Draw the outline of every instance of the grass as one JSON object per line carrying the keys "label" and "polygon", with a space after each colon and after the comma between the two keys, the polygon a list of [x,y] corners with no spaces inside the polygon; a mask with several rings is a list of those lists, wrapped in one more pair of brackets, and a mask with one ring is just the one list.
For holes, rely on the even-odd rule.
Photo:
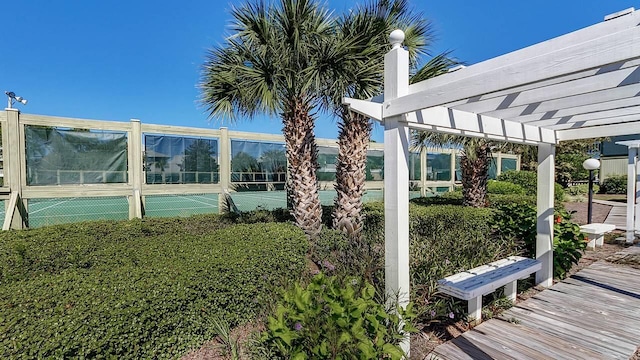
{"label": "grass", "polygon": [[627,199],[626,198],[627,194],[594,194],[594,199],[598,200],[602,200],[626,203]]}

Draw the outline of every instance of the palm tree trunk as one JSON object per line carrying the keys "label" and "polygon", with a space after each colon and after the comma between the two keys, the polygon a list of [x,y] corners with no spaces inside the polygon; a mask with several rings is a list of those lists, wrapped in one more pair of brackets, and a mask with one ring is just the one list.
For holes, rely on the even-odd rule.
{"label": "palm tree trunk", "polygon": [[[466,149],[461,157],[462,184],[463,188],[463,205],[479,208],[487,206],[486,192],[488,179],[488,174],[491,158],[490,146],[487,144],[482,144],[472,149]],[[471,154],[467,152],[472,152]]]}
{"label": "palm tree trunk", "polygon": [[338,139],[339,151],[336,166],[336,186],[337,196],[333,213],[333,228],[344,232],[352,238],[358,237],[361,233],[363,224],[362,215],[362,199],[365,188],[367,151],[372,127],[368,118],[362,115],[351,112],[345,111],[342,122],[339,126],[339,135]]}
{"label": "palm tree trunk", "polygon": [[310,112],[311,108],[302,98],[289,99],[282,116],[284,126],[283,131],[285,136],[287,161],[289,170],[288,187],[292,204],[292,213],[298,226],[310,237],[316,237],[321,230],[322,224],[321,220],[322,212],[318,189],[317,174],[317,146],[315,142],[314,127],[314,120]]}

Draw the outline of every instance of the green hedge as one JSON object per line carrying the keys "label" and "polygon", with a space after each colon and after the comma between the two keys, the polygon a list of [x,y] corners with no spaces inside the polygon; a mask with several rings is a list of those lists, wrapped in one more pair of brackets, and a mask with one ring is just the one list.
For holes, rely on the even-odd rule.
{"label": "green hedge", "polygon": [[627,175],[618,175],[614,176],[611,176],[605,179],[602,183],[599,188],[599,192],[605,194],[626,194],[627,190]]}
{"label": "green hedge", "polygon": [[525,189],[520,185],[505,181],[489,180],[487,187],[487,193],[492,194],[504,194],[521,195],[525,195]]}
{"label": "green hedge", "polygon": [[308,244],[302,232],[290,224],[233,224],[228,218],[200,216],[186,219],[157,219],[122,222],[97,222],[58,226],[18,232],[3,232],[0,236],[0,354],[4,358],[66,358],[75,357],[152,358],[175,358],[215,337],[210,319],[223,317],[233,325],[253,318],[272,302],[275,290],[283,281],[297,279],[305,269]]}
{"label": "green hedge", "polygon": [[[498,181],[504,181],[516,184],[524,188],[527,195],[535,196],[537,193],[537,173],[532,171],[519,171],[511,170],[503,173],[498,176]],[[556,182],[554,185],[554,197],[556,202],[560,202],[564,201],[565,194],[564,193],[564,188]]]}

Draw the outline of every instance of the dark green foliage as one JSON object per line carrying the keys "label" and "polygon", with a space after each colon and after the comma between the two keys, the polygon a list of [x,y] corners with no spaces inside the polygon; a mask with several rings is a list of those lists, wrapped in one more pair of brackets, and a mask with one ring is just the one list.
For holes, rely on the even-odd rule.
{"label": "dark green foliage", "polygon": [[[270,349],[273,356],[278,358],[297,359],[401,359],[404,354],[399,345],[401,337],[398,332],[400,328],[400,317],[391,309],[387,309],[373,298],[376,294],[373,286],[357,278],[345,278],[329,277],[318,273],[306,287],[296,283],[292,289],[286,291],[274,315],[269,317],[267,328],[263,335],[263,345]],[[398,309],[405,322],[401,329],[408,332],[417,331],[411,322],[415,317],[410,303],[405,310]]]}
{"label": "dark green foliage", "polygon": [[414,204],[426,206],[431,205],[462,205],[463,199],[462,191],[453,191],[451,192],[447,192],[437,196],[429,197],[424,197],[416,198],[409,200]]}
{"label": "dark green foliage", "polygon": [[500,206],[504,204],[518,204],[531,205],[536,206],[536,197],[532,195],[524,195],[502,194],[489,194],[488,199],[490,208],[495,208]]}
{"label": "dark green foliage", "polygon": [[274,290],[285,281],[296,280],[305,269],[308,246],[302,231],[290,224],[232,224],[232,219],[216,216],[202,216],[184,219],[154,219],[141,221],[84,223],[16,232],[2,232],[0,240],[0,355],[4,358],[64,358],[79,357],[150,358],[175,358],[215,336],[211,320],[222,317],[234,325],[249,320],[264,312],[275,294]]}
{"label": "dark green foliage", "polygon": [[519,185],[524,188],[527,194],[531,195],[535,195],[537,191],[537,173],[532,171],[519,171],[511,170],[502,173],[498,176],[497,180],[504,181]]}
{"label": "dark green foliage", "polygon": [[523,187],[517,184],[505,181],[489,180],[487,187],[487,192],[490,194],[503,194],[520,195],[524,195],[525,191]]}
{"label": "dark green foliage", "polygon": [[[415,203],[427,203],[434,200],[438,201],[438,197],[414,199],[410,207],[410,263],[412,296],[422,315],[420,320],[424,322],[439,321],[451,321],[464,315],[466,305],[450,298],[437,294],[437,280],[465,269],[475,267],[517,253],[517,250],[511,239],[494,237],[491,225],[495,213],[494,209],[465,207],[458,205],[434,205],[420,206]],[[380,269],[384,269],[384,203],[368,203],[365,207],[365,236],[372,243],[372,247],[380,253],[376,266]],[[382,287],[384,274],[381,270],[375,280],[378,287]]]}
{"label": "dark green foliage", "polygon": [[456,300],[437,294],[437,280],[466,269],[476,267],[516,253],[510,239],[494,238],[490,224],[496,212],[492,209],[442,205],[444,206],[412,207],[410,227],[411,240],[410,251],[411,284],[418,305],[425,316],[424,321],[450,321],[458,318],[466,313],[464,304],[456,304]]}
{"label": "dark green foliage", "polygon": [[[536,222],[537,212],[534,206],[511,204],[504,204],[497,208],[498,212],[493,224],[497,234],[504,238],[513,239],[525,256],[535,258],[536,228]],[[587,243],[578,225],[570,220],[570,215],[565,209],[556,209],[554,216],[554,277],[562,279],[571,267],[578,262]]]}
{"label": "dark green foliage", "polygon": [[[588,195],[588,184],[578,184],[580,185],[575,185],[567,188],[565,191],[568,194],[573,196],[584,195]],[[593,191],[594,193],[598,193],[600,191],[600,187],[596,184],[594,184],[593,187]],[[625,186],[626,188],[626,184],[625,182]]]}
{"label": "dark green foliage", "polygon": [[[498,176],[498,181],[504,181],[513,183],[519,185],[525,189],[525,194],[533,196],[537,195],[537,173],[532,171],[519,171],[511,170],[503,173]],[[554,197],[556,202],[562,202],[564,199],[564,193],[563,186],[555,182],[554,187]]]}
{"label": "dark green foliage", "polygon": [[554,264],[554,277],[562,279],[566,277],[567,272],[573,265],[578,263],[587,245],[587,237],[581,233],[579,225],[570,221],[571,215],[565,210],[561,210],[555,212],[554,221],[554,252],[553,256]]}
{"label": "dark green foliage", "polygon": [[377,284],[384,284],[380,281],[384,278],[384,261],[383,242],[373,240],[373,238],[361,237],[349,239],[342,231],[325,229],[316,238],[311,240],[311,260],[323,271],[329,275],[348,276],[358,276],[370,282]]}
{"label": "dark green foliage", "polygon": [[599,192],[603,194],[626,194],[627,190],[627,175],[618,175],[616,176],[611,176],[605,179],[600,185]]}
{"label": "dark green foliage", "polygon": [[[430,197],[424,197],[411,199],[410,202],[417,205],[429,206],[430,205],[462,205],[463,198],[462,193],[458,191],[448,192],[438,196]],[[504,204],[514,203],[521,204],[527,204],[536,205],[536,197],[529,195],[499,194],[488,194],[487,197],[489,207],[495,207]]]}

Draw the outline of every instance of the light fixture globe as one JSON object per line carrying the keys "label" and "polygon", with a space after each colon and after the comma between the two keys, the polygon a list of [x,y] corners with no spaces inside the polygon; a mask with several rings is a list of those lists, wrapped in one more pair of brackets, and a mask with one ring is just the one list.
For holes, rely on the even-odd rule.
{"label": "light fixture globe", "polygon": [[600,161],[596,159],[591,158],[584,161],[582,165],[583,165],[584,169],[589,170],[595,170],[599,169],[600,165]]}

